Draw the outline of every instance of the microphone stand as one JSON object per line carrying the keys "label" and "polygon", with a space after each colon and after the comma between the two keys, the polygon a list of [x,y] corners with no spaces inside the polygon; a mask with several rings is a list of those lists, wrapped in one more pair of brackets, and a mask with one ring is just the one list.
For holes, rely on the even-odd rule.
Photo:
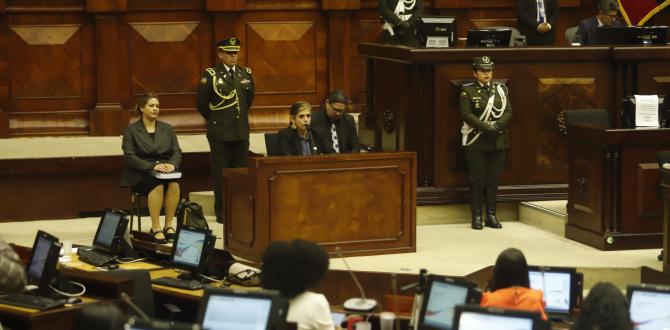
{"label": "microphone stand", "polygon": [[309,136],[309,140],[311,145],[310,150],[310,155],[313,154],[312,151],[313,149],[315,155],[317,150],[316,144],[313,137],[310,124],[306,124],[305,127]]}
{"label": "microphone stand", "polygon": [[350,298],[344,302],[343,307],[347,310],[366,313],[367,312],[372,312],[377,306],[377,301],[374,299],[366,298],[364,291],[360,283],[354,273],[349,266],[344,257],[339,246],[335,247],[335,253],[341,258],[359,290],[361,297],[359,298]]}
{"label": "microphone stand", "polygon": [[419,322],[422,303],[424,297],[425,283],[426,285],[427,269],[421,269],[419,275],[419,282],[411,284],[402,288],[404,290],[410,289],[415,286],[415,293],[409,325],[412,329],[417,330],[419,329]]}

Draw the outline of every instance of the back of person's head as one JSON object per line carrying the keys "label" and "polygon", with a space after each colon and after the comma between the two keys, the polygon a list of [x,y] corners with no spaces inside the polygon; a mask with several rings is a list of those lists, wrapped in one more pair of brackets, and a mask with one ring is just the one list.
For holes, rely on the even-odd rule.
{"label": "back of person's head", "polygon": [[600,282],[591,289],[587,297],[582,304],[579,316],[572,329],[579,330],[629,330],[634,328],[630,319],[628,303],[626,299],[618,288],[610,283]]}
{"label": "back of person's head", "polygon": [[126,318],[118,307],[112,304],[92,304],[86,306],[80,310],[75,319],[73,329],[78,330],[88,330],[92,329],[103,330],[123,330]]}
{"label": "back of person's head", "polygon": [[528,272],[528,266],[525,258],[523,254],[520,250],[513,248],[509,248],[500,253],[494,267],[493,277],[491,283],[491,291],[514,286],[517,286],[529,288],[530,284]]}
{"label": "back of person's head", "polygon": [[604,14],[608,14],[612,11],[617,11],[618,13],[619,7],[619,6],[616,0],[599,0],[597,6],[598,12]]}
{"label": "back of person's head", "polygon": [[277,290],[285,297],[289,299],[294,297],[304,292],[318,283],[325,275],[328,269],[329,263],[329,259],[325,250],[319,245],[315,243],[297,239],[292,241],[276,241],[271,243],[264,251],[262,257],[261,280],[263,288]]}

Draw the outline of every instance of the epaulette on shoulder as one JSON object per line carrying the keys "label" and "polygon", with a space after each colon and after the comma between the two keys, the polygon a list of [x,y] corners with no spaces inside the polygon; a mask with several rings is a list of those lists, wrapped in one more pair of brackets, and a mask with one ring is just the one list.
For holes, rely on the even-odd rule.
{"label": "epaulette on shoulder", "polygon": [[213,77],[217,74],[216,73],[214,69],[210,67],[205,70],[205,71]]}
{"label": "epaulette on shoulder", "polygon": [[249,67],[245,67],[247,73],[251,75],[252,73],[251,69]]}

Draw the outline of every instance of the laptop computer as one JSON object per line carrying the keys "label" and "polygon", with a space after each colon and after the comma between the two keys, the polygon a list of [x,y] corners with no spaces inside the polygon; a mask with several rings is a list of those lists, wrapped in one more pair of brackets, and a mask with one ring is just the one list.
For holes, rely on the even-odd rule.
{"label": "laptop computer", "polygon": [[420,314],[419,323],[419,328],[429,330],[451,330],[453,326],[454,308],[458,305],[469,304],[479,304],[481,297],[481,293],[475,284],[464,280],[441,276],[433,275],[429,275]]}
{"label": "laptop computer", "polygon": [[454,330],[480,330],[485,329],[508,330],[537,330],[546,328],[546,324],[541,321],[540,314],[522,311],[496,308],[487,308],[470,305],[465,306],[456,306],[454,318]]}
{"label": "laptop computer", "polygon": [[670,329],[670,286],[666,286],[643,284],[638,285],[629,285],[627,288],[627,296],[629,304],[630,317],[634,324],[636,330]]}
{"label": "laptop computer", "polygon": [[581,276],[577,273],[575,268],[565,267],[529,266],[529,276],[531,288],[542,291],[544,296],[545,304],[545,311],[549,318],[553,320],[570,320],[572,311],[581,300],[582,289],[581,282]]}
{"label": "laptop computer", "polygon": [[197,323],[204,329],[215,330],[234,330],[238,329],[259,330],[268,330],[283,329],[288,311],[288,301],[280,296],[278,292],[265,290],[257,291],[223,288],[206,288]]}

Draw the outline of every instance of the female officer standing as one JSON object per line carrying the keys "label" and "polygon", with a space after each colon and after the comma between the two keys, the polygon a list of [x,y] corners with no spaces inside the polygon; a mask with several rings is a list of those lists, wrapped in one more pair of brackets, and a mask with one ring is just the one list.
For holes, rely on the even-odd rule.
{"label": "female officer standing", "polygon": [[489,56],[473,58],[473,75],[477,80],[472,83],[463,84],[459,99],[459,107],[463,121],[462,132],[462,144],[469,169],[469,175],[471,187],[470,203],[472,216],[472,229],[482,230],[482,202],[485,195],[486,201],[486,215],[485,226],[493,228],[503,228],[496,216],[496,200],[499,177],[505,163],[506,151],[509,147],[509,141],[507,127],[512,117],[512,109],[508,97],[508,88],[503,84],[492,81],[494,64]]}

